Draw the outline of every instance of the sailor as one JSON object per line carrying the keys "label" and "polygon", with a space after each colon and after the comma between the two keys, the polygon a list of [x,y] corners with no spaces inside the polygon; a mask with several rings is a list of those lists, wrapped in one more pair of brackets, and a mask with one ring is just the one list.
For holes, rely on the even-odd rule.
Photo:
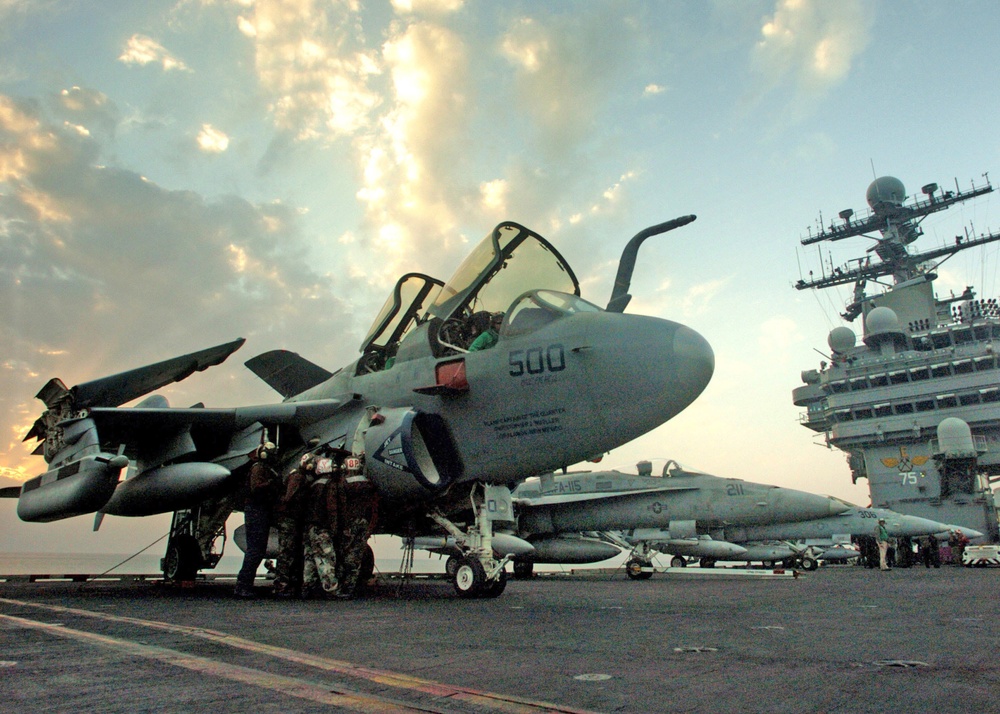
{"label": "sailor", "polygon": [[275,563],[275,574],[273,586],[273,596],[281,598],[295,597],[300,594],[303,569],[303,537],[307,487],[303,470],[297,467],[293,469],[286,475],[284,491],[274,510],[274,527],[277,532],[279,550]]}
{"label": "sailor", "polygon": [[243,563],[237,577],[235,596],[241,598],[255,598],[253,584],[259,567],[266,554],[273,506],[277,498],[281,483],[280,477],[273,465],[276,460],[276,445],[268,441],[261,444],[250,456],[249,488],[244,509],[244,516],[246,535],[246,547]]}
{"label": "sailor", "polygon": [[965,548],[969,545],[970,539],[965,534],[955,528],[951,533],[949,539],[949,544],[951,548],[951,563],[963,565],[963,556]]}
{"label": "sailor", "polygon": [[318,459],[315,454],[307,453],[300,460],[300,469],[304,474],[307,491],[305,509],[304,560],[301,597],[307,599],[318,597],[332,597],[338,592],[337,557],[330,526],[337,523],[338,498],[337,489],[330,487],[332,474],[337,465],[329,458]]}
{"label": "sailor", "polygon": [[358,583],[368,546],[367,544],[375,526],[378,506],[378,495],[374,486],[364,473],[364,456],[351,456],[345,457],[341,505],[341,529],[339,560],[341,571],[341,591],[339,597],[346,599],[353,597],[356,588],[364,583]]}
{"label": "sailor", "polygon": [[885,571],[891,569],[887,563],[887,555],[889,544],[889,538],[884,519],[879,518],[875,531],[875,536],[879,550],[880,570]]}
{"label": "sailor", "polygon": [[940,568],[940,556],[939,547],[937,539],[933,534],[926,537],[921,545],[921,553],[925,567],[929,569],[932,565],[936,568]]}
{"label": "sailor", "polygon": [[477,335],[469,347],[470,352],[485,350],[492,348],[497,342],[499,337],[498,332],[503,319],[503,313],[492,314],[487,312],[481,312],[473,315],[471,321],[473,330],[477,332]]}

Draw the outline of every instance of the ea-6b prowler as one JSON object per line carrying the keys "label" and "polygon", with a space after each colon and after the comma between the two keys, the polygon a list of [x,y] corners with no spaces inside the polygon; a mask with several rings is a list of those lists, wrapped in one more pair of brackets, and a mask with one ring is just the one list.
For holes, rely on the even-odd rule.
{"label": "ea-6b prowler", "polygon": [[[480,243],[447,283],[414,272],[400,278],[363,342],[360,359],[332,373],[289,351],[277,350],[253,357],[245,365],[285,398],[281,403],[235,408],[171,408],[160,394],[127,408],[119,406],[221,362],[242,345],[242,340],[69,388],[54,378],[38,394],[48,408],[25,439],[36,438],[50,469],[18,490],[18,514],[25,521],[48,521],[90,513],[127,516],[175,512],[163,568],[168,577],[184,579],[216,564],[226,516],[239,505],[234,494],[248,467],[249,454],[266,438],[278,444],[283,471],[292,467],[303,453],[342,450],[361,457],[380,497],[376,532],[407,536],[449,534],[463,553],[453,584],[462,596],[497,596],[505,588],[508,553],[493,547],[493,523],[513,520],[510,487],[529,474],[551,471],[595,456],[634,439],[677,415],[703,391],[713,374],[714,356],[707,342],[692,329],[664,319],[624,314],[636,253],[643,240],[695,220],[688,216],[642,230],[625,248],[609,305],[604,309],[582,299],[575,273],[545,239],[517,223],[501,223]],[[489,349],[469,349],[487,324],[498,326],[496,343]],[[503,548],[530,549],[530,545],[507,540]]]}

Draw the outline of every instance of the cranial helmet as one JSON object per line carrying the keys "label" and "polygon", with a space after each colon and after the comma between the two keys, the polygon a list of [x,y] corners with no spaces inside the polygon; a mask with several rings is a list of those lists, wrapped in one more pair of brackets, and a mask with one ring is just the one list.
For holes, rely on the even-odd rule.
{"label": "cranial helmet", "polygon": [[268,441],[261,444],[257,451],[257,457],[262,460],[269,458],[276,450],[276,445],[273,443]]}
{"label": "cranial helmet", "polygon": [[314,454],[307,452],[301,457],[300,462],[300,468],[307,469],[314,469],[316,464],[316,458]]}

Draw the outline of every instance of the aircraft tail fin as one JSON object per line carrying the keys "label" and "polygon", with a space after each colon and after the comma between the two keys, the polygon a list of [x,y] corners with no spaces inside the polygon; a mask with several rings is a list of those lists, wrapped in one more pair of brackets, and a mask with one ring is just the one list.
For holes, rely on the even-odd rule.
{"label": "aircraft tail fin", "polygon": [[334,375],[330,372],[295,353],[285,350],[273,350],[261,354],[245,362],[245,366],[282,396],[286,398],[299,394],[327,380]]}

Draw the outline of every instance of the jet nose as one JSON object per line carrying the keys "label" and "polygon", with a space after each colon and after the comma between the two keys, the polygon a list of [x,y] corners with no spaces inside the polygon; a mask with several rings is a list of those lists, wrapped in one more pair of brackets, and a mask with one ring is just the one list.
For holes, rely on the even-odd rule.
{"label": "jet nose", "polygon": [[768,494],[768,501],[776,522],[787,521],[803,521],[829,517],[843,513],[850,509],[846,504],[830,497],[797,490],[784,488],[775,486],[771,488]]}
{"label": "jet nose", "polygon": [[673,367],[674,377],[670,386],[672,398],[679,407],[677,413],[692,403],[706,388],[714,372],[714,353],[707,340],[694,330],[683,325],[677,325],[673,337],[670,361]]}

